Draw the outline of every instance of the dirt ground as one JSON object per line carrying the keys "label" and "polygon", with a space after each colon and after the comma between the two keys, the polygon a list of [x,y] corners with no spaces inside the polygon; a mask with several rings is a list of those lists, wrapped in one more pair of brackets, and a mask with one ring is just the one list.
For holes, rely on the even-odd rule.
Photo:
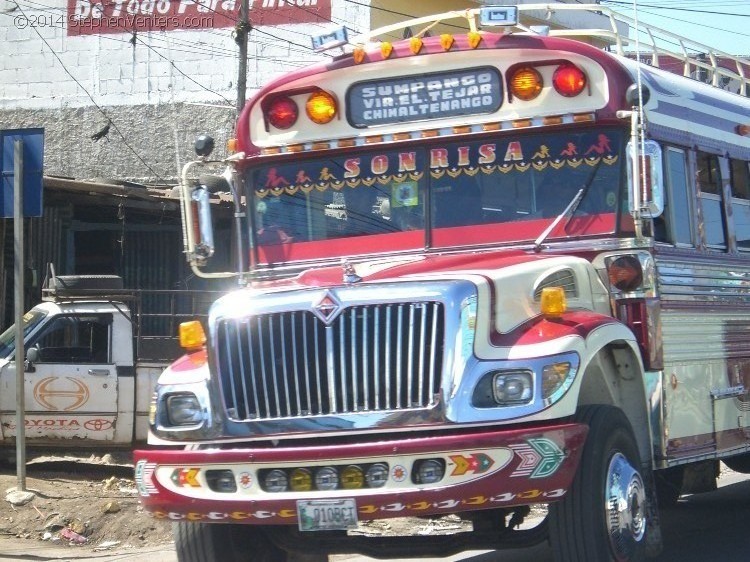
{"label": "dirt ground", "polygon": [[73,543],[86,549],[105,550],[110,548],[137,547],[160,545],[172,542],[170,523],[153,519],[140,507],[133,477],[133,468],[127,454],[93,454],[84,457],[30,456],[27,464],[26,489],[35,494],[31,501],[22,504],[23,499],[12,493],[18,483],[16,467],[8,464],[0,466],[0,536],[24,538],[33,541],[49,541],[60,544]]}

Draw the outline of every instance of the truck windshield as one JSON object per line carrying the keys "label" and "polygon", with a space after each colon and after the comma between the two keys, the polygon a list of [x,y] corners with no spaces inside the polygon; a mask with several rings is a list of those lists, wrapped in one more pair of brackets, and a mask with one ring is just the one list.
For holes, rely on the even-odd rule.
{"label": "truck windshield", "polygon": [[525,134],[499,139],[453,142],[373,150],[326,158],[288,158],[250,170],[248,179],[253,191],[255,237],[260,263],[393,250],[407,250],[425,246],[442,247],[468,244],[534,241],[582,187],[588,186],[572,220],[553,230],[548,238],[575,237],[613,233],[624,194],[622,166],[623,135],[620,129],[602,128],[539,134]]}
{"label": "truck windshield", "polygon": [[[8,359],[12,359],[15,352],[15,324],[13,324],[0,335],[0,358]],[[47,316],[47,312],[41,310],[33,309],[24,314],[23,319],[23,332],[25,337],[37,326],[41,323],[43,319]]]}

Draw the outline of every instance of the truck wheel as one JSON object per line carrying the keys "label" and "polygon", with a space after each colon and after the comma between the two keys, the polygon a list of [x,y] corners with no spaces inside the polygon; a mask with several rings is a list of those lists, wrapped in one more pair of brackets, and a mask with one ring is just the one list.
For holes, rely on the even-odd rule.
{"label": "truck wheel", "polygon": [[182,522],[174,524],[173,529],[178,562],[287,562],[286,553],[277,548],[260,530],[248,525],[216,524],[209,524],[193,522]]}
{"label": "truck wheel", "polygon": [[640,462],[639,453],[629,421],[619,409],[604,405],[581,406],[575,417],[576,421],[587,424],[590,428],[578,470],[571,487],[562,501],[550,505],[550,540],[557,562],[634,562],[644,559],[646,526],[646,496],[643,480],[639,472]]}

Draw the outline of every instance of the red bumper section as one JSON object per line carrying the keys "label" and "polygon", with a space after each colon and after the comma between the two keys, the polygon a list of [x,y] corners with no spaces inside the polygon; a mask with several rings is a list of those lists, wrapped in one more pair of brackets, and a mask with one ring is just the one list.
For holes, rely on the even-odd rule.
{"label": "red bumper section", "polygon": [[[297,500],[331,500],[345,498],[355,500],[358,520],[434,515],[556,501],[565,495],[576,471],[588,428],[578,423],[553,426],[388,440],[371,443],[313,447],[258,448],[187,451],[140,450],[135,452],[135,478],[141,502],[157,518],[179,521],[185,520],[275,525],[297,525]],[[278,469],[291,473],[295,468],[303,468],[313,473],[320,467],[366,465],[383,462],[388,468],[388,479],[380,488],[338,489],[330,491],[268,492],[260,481],[269,470]],[[438,483],[428,485],[415,483],[411,473],[416,464],[427,459],[438,459],[445,463],[444,476]],[[226,478],[228,471],[233,475],[234,484],[219,490],[211,482],[211,475],[221,472]]]}

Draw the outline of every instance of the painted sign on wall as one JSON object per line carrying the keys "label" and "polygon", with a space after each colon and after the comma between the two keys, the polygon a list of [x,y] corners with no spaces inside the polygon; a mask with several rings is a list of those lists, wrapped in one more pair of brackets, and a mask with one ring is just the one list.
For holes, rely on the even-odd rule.
{"label": "painted sign on wall", "polygon": [[[241,0],[68,0],[67,10],[68,36],[144,31],[167,31],[181,29],[196,29],[233,27],[238,23]],[[252,26],[260,26],[331,22],[331,0],[249,0],[249,21]]]}

